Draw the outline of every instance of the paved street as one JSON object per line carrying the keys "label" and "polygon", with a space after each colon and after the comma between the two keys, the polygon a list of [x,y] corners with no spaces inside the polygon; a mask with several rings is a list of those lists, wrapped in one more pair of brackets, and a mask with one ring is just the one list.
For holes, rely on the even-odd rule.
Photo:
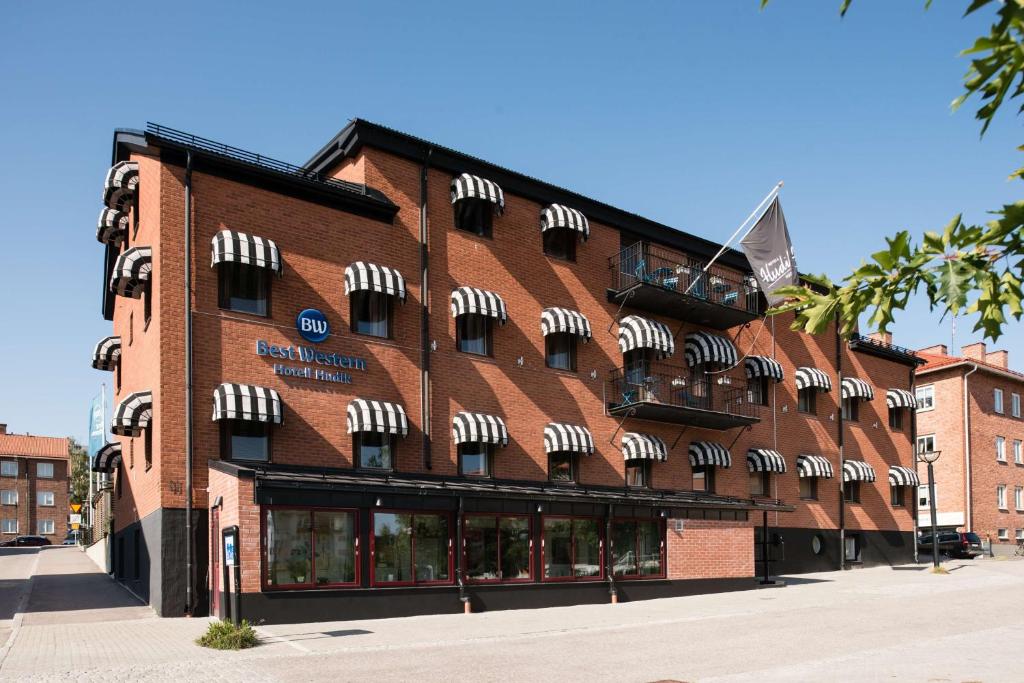
{"label": "paved street", "polygon": [[[213,652],[195,646],[191,641],[206,627],[203,619],[159,619],[109,580],[76,548],[54,548],[22,555],[0,554],[0,581],[23,581],[39,558],[24,616],[0,668],[0,680],[118,680],[329,681],[343,680],[504,681],[513,676],[522,680],[679,681],[1023,681],[1024,665],[1015,649],[1024,625],[1024,560],[985,560],[949,563],[951,575],[935,576],[920,568],[880,568],[792,577],[785,588],[621,604],[413,618],[261,627],[263,645],[245,652]],[[4,590],[1,616],[12,622],[9,591]]]}

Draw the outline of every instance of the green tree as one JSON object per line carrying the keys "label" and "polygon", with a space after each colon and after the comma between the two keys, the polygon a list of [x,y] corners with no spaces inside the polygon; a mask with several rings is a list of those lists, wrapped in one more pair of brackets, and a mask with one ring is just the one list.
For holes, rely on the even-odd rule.
{"label": "green tree", "polygon": [[[854,333],[863,314],[870,326],[886,332],[895,311],[904,309],[911,297],[921,292],[927,296],[931,309],[946,315],[976,316],[974,330],[995,341],[1010,318],[1020,320],[1022,313],[1022,267],[1024,263],[1024,202],[1015,202],[992,212],[995,219],[984,225],[967,224],[958,214],[941,231],[929,231],[916,240],[905,230],[885,239],[888,245],[836,284],[824,275],[804,277],[810,285],[784,288],[778,291],[789,299],[770,313],[795,312],[792,328],[814,334],[821,333],[837,317],[842,335]],[[951,103],[954,111],[972,97],[980,103],[975,115],[980,122],[983,136],[1003,103],[1024,96],[1024,0],[968,0],[965,16],[984,9],[995,10],[990,32],[961,53],[971,59],[964,81],[964,92]],[[842,0],[840,14],[845,15],[853,0]],[[1024,180],[1024,167],[1012,173],[1011,178]],[[1017,111],[1018,116],[1024,113],[1024,104]],[[761,0],[762,9],[769,0]]]}
{"label": "green tree", "polygon": [[71,491],[70,496],[72,503],[86,504],[88,499],[90,466],[87,451],[77,440],[72,437],[69,440],[70,482]]}

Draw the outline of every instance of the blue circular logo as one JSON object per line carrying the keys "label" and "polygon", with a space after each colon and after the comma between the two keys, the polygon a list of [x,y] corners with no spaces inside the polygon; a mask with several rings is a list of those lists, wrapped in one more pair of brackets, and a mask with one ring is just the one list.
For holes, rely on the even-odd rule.
{"label": "blue circular logo", "polygon": [[301,311],[296,318],[296,327],[300,335],[309,342],[315,343],[319,343],[323,341],[329,336],[330,330],[329,324],[325,315],[318,309],[309,308]]}

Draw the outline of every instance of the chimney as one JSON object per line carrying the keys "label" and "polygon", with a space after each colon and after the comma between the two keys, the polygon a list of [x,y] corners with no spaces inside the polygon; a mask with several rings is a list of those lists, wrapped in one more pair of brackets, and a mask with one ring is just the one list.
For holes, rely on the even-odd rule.
{"label": "chimney", "polygon": [[887,345],[892,345],[892,334],[889,332],[872,332],[867,335],[867,337],[873,340],[881,342]]}
{"label": "chimney", "polygon": [[940,344],[927,347],[922,349],[918,349],[918,353],[946,356],[948,355],[948,347],[944,344]]}
{"label": "chimney", "polygon": [[983,342],[979,342],[961,347],[961,355],[971,359],[984,362],[986,359],[986,344]]}
{"label": "chimney", "polygon": [[7,424],[5,423],[0,423],[0,435],[6,434],[7,432]]}
{"label": "chimney", "polygon": [[986,353],[985,358],[986,362],[1004,369],[1008,369],[1008,351],[1004,350],[995,351]]}

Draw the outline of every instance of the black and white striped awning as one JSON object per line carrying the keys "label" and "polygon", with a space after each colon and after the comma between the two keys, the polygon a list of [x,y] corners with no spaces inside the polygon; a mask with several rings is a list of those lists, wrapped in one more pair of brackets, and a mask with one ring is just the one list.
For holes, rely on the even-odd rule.
{"label": "black and white striped awning", "polygon": [[626,461],[647,459],[666,462],[668,454],[668,447],[664,440],[659,437],[645,433],[627,432],[622,436],[622,451]]}
{"label": "black and white striped awning", "polygon": [[212,266],[225,262],[234,262],[261,268],[267,268],[279,274],[283,273],[283,268],[279,250],[276,243],[272,240],[231,230],[220,230],[212,239]]}
{"label": "black and white striped awning", "polygon": [[122,436],[139,436],[143,430],[148,428],[152,419],[152,391],[142,391],[128,394],[115,408],[110,430],[115,434]]}
{"label": "black and white striped awning", "polygon": [[361,261],[357,261],[346,267],[344,275],[344,292],[346,296],[357,291],[373,291],[398,297],[404,304],[406,298],[406,286],[404,278],[398,270],[375,264]]}
{"label": "black and white striped awning", "polygon": [[347,409],[347,433],[368,432],[373,432],[399,435],[405,437],[408,432],[408,422],[406,413],[403,407],[399,404],[382,401],[361,399],[357,398],[350,402]]}
{"label": "black and white striped awning", "polygon": [[834,477],[834,471],[831,463],[826,457],[817,455],[800,455],[797,459],[797,468],[799,477],[807,477],[830,478]]}
{"label": "black and white striped awning", "polygon": [[589,342],[592,336],[591,327],[589,321],[582,313],[566,308],[553,307],[543,309],[541,319],[541,330],[543,336],[556,333],[569,333],[583,338],[584,342]]}
{"label": "black and white striped awning", "polygon": [[698,442],[691,442],[688,449],[689,458],[691,467],[704,466],[715,466],[725,468],[731,467],[731,455],[728,449],[719,443],[702,441]]}
{"label": "black and white striped awning", "polygon": [[479,413],[473,413],[461,411],[454,416],[452,432],[455,445],[473,442],[498,445],[504,447],[508,445],[508,431],[502,418],[491,415]]}
{"label": "black and white striped awning", "polygon": [[451,307],[453,318],[468,314],[478,314],[495,318],[503,325],[507,322],[507,311],[505,303],[501,297],[496,293],[468,286],[463,286],[452,291],[451,298]]}
{"label": "black and white striped awning", "polygon": [[118,256],[111,275],[110,290],[121,296],[140,299],[149,281],[152,269],[152,251],[150,247],[133,247],[125,251]]}
{"label": "black and white striped awning", "polygon": [[99,341],[94,348],[92,363],[92,367],[98,370],[110,371],[114,370],[120,361],[121,349],[121,340],[120,336],[109,336]]}
{"label": "black and white striped awning", "polygon": [[283,410],[278,392],[273,389],[251,385],[232,383],[222,383],[214,390],[213,401],[214,405],[212,420],[240,420],[280,424],[283,420]]}
{"label": "black and white striped awning", "polygon": [[463,173],[452,180],[451,187],[451,203],[454,204],[460,200],[473,198],[489,201],[495,205],[495,213],[500,216],[504,210],[504,198],[502,190],[499,185],[491,181],[467,173]]}
{"label": "black and white striped awning", "polygon": [[103,203],[109,208],[121,211],[125,209],[135,194],[139,181],[139,167],[137,162],[127,161],[122,161],[113,165],[109,170],[105,179],[103,195]]}
{"label": "black and white striped awning", "polygon": [[96,235],[97,240],[102,243],[115,245],[121,243],[124,239],[129,227],[129,217],[127,213],[118,210],[107,208],[103,208],[98,216]]}
{"label": "black and white striped awning", "polygon": [[777,382],[784,380],[784,372],[781,363],[772,358],[764,356],[749,356],[744,359],[744,363],[747,379],[754,379],[764,377],[773,379]]}
{"label": "black and white striped awning", "polygon": [[916,471],[913,469],[901,466],[889,466],[888,478],[890,485],[895,487],[904,486],[920,486],[920,479]]}
{"label": "black and white striped awning", "polygon": [[689,366],[711,362],[718,363],[727,368],[737,364],[737,351],[734,345],[729,339],[701,331],[686,334],[684,353],[686,361]]}
{"label": "black and white striped awning", "polygon": [[886,400],[888,408],[908,408],[912,410],[916,410],[917,404],[914,394],[904,389],[891,388],[886,391]]}
{"label": "black and white striped awning", "polygon": [[776,451],[769,449],[750,449],[747,453],[747,459],[749,471],[754,472],[766,472],[785,473],[787,470],[784,457]]}
{"label": "black and white striped awning", "polygon": [[619,322],[618,343],[622,353],[637,349],[647,348],[655,350],[659,358],[664,358],[673,355],[675,347],[673,335],[668,326],[660,322],[639,316],[630,315],[625,317]]}
{"label": "black and white striped awning", "polygon": [[542,233],[552,228],[563,228],[579,232],[585,242],[589,237],[589,222],[581,211],[559,204],[552,204],[543,209],[540,216]]}
{"label": "black and white striped awning", "polygon": [[111,442],[105,444],[97,450],[91,468],[93,472],[105,473],[109,473],[114,469],[121,458],[122,448],[120,442]]}
{"label": "black and white striped awning", "polygon": [[850,377],[843,377],[841,387],[841,394],[842,398],[857,398],[863,400],[870,400],[874,398],[873,390],[867,382],[858,378]]}
{"label": "black and white striped awning", "polygon": [[864,461],[852,460],[845,460],[843,464],[843,482],[855,481],[874,482],[876,478],[874,469]]}
{"label": "black and white striped awning", "polygon": [[831,391],[832,386],[830,378],[825,372],[816,368],[808,367],[799,367],[796,371],[796,386],[798,390],[808,388],[816,388],[822,391]]}
{"label": "black and white striped awning", "polygon": [[544,430],[544,445],[546,453],[561,452],[570,452],[591,455],[594,451],[594,442],[590,432],[586,427],[563,423],[548,423]]}

